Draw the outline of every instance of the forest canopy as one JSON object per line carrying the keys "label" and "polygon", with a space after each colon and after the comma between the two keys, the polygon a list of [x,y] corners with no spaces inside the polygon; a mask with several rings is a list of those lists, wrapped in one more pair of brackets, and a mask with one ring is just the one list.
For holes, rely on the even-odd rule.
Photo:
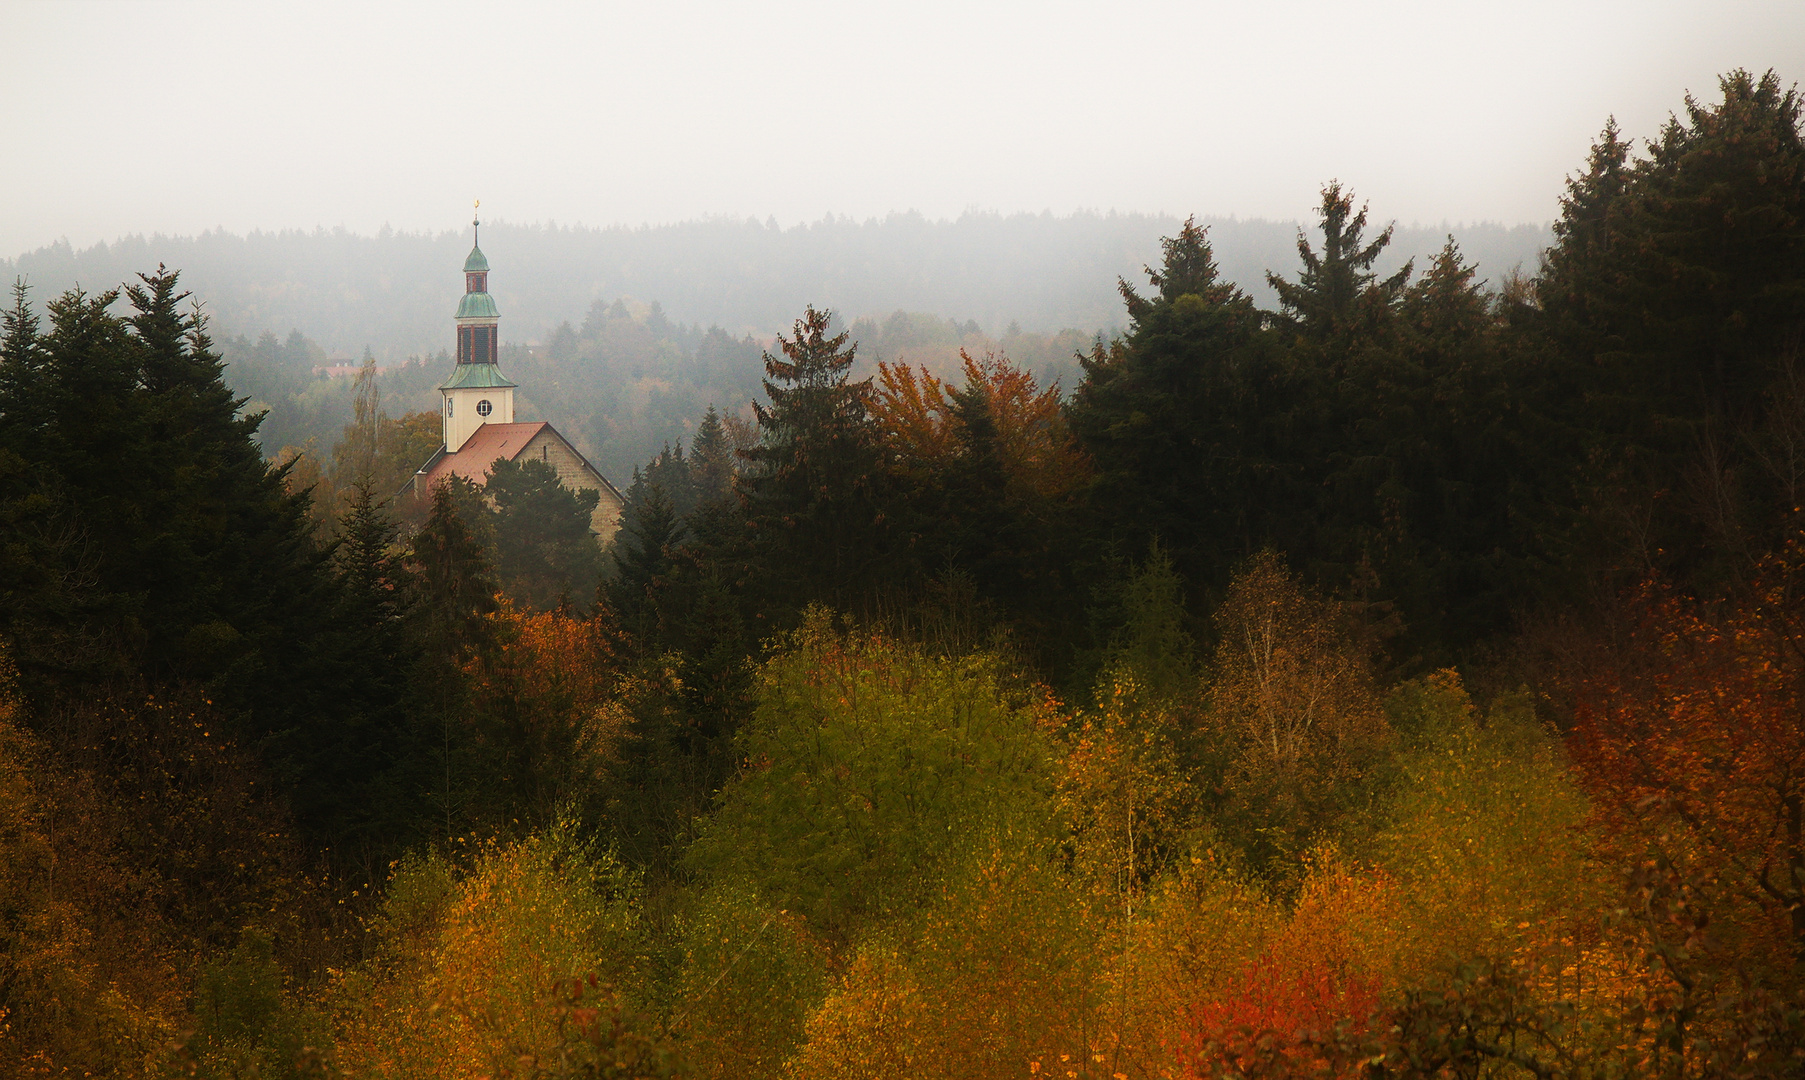
{"label": "forest canopy", "polygon": [[[845,320],[807,302],[769,345],[602,304],[538,369],[573,381],[622,340],[676,342],[711,365],[690,390],[712,402],[633,460],[620,532],[605,551],[586,530],[593,502],[540,463],[499,463],[483,480],[397,494],[437,429],[367,363],[318,421],[338,424],[333,450],[275,454],[177,271],[158,266],[105,293],[16,291],[0,331],[0,1060],[15,1075],[839,1078],[913,1074],[1028,1078],[1797,1076],[1805,1059],[1805,543],[1799,489],[1805,415],[1805,140],[1799,95],[1774,75],[1734,71],[1641,145],[1608,123],[1569,185],[1536,272],[1487,279],[1453,237],[1421,259],[1392,259],[1399,234],[1345,182],[1324,183],[1316,218],[1254,282],[1225,270],[1210,223],[1175,222],[1144,272],[1115,279],[1122,332],[1075,341],[1073,384],[1059,386],[978,328],[946,327],[957,364],[865,352],[909,325]],[[278,366],[314,355],[300,335],[252,344]]]}

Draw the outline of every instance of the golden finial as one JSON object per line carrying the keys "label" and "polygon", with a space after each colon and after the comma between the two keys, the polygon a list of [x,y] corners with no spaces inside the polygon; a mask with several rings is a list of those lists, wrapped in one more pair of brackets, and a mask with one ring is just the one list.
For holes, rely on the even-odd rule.
{"label": "golden finial", "polygon": [[473,230],[479,230],[480,226],[480,217],[479,213],[480,207],[480,199],[474,200],[473,217]]}

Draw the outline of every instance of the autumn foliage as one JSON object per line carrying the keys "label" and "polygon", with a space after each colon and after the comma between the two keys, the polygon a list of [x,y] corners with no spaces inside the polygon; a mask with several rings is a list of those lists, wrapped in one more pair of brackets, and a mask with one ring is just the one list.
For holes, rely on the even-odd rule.
{"label": "autumn foliage", "polygon": [[1184,1076],[1206,1077],[1247,1071],[1254,1063],[1250,1053],[1255,1046],[1287,1056],[1298,1074],[1335,1075],[1333,1070],[1311,1043],[1339,1030],[1357,1038],[1373,1027],[1379,1004],[1377,980],[1338,974],[1320,963],[1300,971],[1267,954],[1241,970],[1231,980],[1238,988],[1228,996],[1192,1006],[1190,1038],[1178,1048],[1177,1057]]}
{"label": "autumn foliage", "polygon": [[[635,476],[603,584],[588,510],[541,462],[438,488],[405,528],[376,484],[432,438],[431,416],[385,427],[368,368],[338,468],[359,474],[334,521],[310,513],[306,456],[269,465],[205,331],[164,269],[127,292],[54,299],[43,330],[23,283],[0,321],[0,1077],[742,1080],[1274,1080],[1299,1078],[1752,1080],[1805,1073],[1805,402],[1801,99],[1772,76],[1733,74],[1721,108],[1690,101],[1640,160],[1611,126],[1569,188],[1544,270],[1492,292],[1451,242],[1421,275],[1374,269],[1391,235],[1334,182],[1271,312],[1224,278],[1195,219],[1163,242],[1146,291],[1118,282],[1130,328],[1094,341],[1072,394],[1006,356],[965,354],[952,378],[898,361],[866,373],[844,320],[814,306],[764,354],[764,400],[710,414]],[[638,326],[622,305],[583,336]]]}
{"label": "autumn foliage", "polygon": [[1576,723],[1569,746],[1599,816],[1631,853],[1656,852],[1722,892],[1722,902],[1747,907],[1749,918],[1738,920],[1739,950],[1751,959],[1805,958],[1805,736],[1799,647],[1784,594],[1770,588],[1754,599],[1708,606],[1665,589],[1648,587],[1630,605],[1628,631],[1621,646],[1598,654],[1577,683]]}

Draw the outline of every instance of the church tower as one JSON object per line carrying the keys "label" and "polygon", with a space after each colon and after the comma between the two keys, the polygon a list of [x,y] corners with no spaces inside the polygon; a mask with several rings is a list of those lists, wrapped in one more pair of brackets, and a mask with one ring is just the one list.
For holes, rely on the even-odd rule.
{"label": "church tower", "polygon": [[497,461],[538,462],[554,471],[559,483],[571,491],[596,491],[597,499],[590,526],[599,543],[606,546],[618,530],[625,498],[549,421],[515,422],[514,387],[497,369],[499,310],[487,290],[488,263],[477,242],[464,264],[466,290],[456,311],[457,363],[449,380],[441,386],[443,445],[420,467],[403,491],[416,500],[429,500],[436,486],[455,477],[480,488],[485,486]]}
{"label": "church tower", "polygon": [[455,319],[457,338],[456,366],[450,379],[439,387],[442,395],[442,427],[445,452],[455,454],[484,424],[510,424],[514,422],[514,387],[497,369],[499,310],[487,290],[488,264],[476,235],[481,221],[473,219],[473,248],[464,265],[466,291],[459,303]]}

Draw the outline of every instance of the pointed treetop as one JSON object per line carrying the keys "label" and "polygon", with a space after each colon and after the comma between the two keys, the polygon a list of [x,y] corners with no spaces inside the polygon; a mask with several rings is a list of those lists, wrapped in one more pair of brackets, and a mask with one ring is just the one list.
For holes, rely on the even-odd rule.
{"label": "pointed treetop", "polygon": [[1208,227],[1197,227],[1194,215],[1185,219],[1178,236],[1161,238],[1162,268],[1143,267],[1152,285],[1160,294],[1151,300],[1142,297],[1126,280],[1119,278],[1117,287],[1124,300],[1131,318],[1141,321],[1161,302],[1170,303],[1185,295],[1196,295],[1213,304],[1230,303],[1239,297],[1239,290],[1232,284],[1220,280],[1207,235]]}

